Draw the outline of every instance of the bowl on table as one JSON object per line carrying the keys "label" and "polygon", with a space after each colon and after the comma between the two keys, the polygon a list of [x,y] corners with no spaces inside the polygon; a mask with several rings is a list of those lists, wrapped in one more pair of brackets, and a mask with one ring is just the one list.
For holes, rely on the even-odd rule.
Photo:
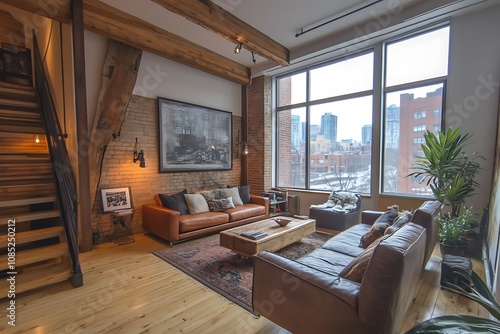
{"label": "bowl on table", "polygon": [[277,217],[279,218],[273,218],[274,221],[279,225],[283,227],[284,226],[285,226],[293,220],[285,218]]}

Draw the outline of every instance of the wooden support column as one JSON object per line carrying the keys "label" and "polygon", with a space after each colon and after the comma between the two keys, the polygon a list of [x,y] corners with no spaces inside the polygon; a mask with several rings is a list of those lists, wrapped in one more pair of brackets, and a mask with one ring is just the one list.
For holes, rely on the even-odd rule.
{"label": "wooden support column", "polygon": [[[106,148],[110,141],[120,133],[121,127],[125,117],[125,113],[130,102],[137,77],[142,54],[141,50],[110,40],[107,55],[103,66],[102,83],[93,124],[91,130],[91,139],[89,149],[89,154],[92,158],[90,165],[90,185],[91,203],[94,203],[100,179],[102,162]],[[130,159],[132,160],[132,150]]]}
{"label": "wooden support column", "polygon": [[84,252],[92,249],[91,213],[90,192],[89,153],[88,147],[89,137],[87,118],[86,89],[85,64],[84,34],[83,13],[83,0],[72,0],[72,9],[71,7],[72,19],[73,51],[75,95],[75,108],[77,125],[78,159],[78,177],[79,217],[81,230],[80,247],[80,251]]}
{"label": "wooden support column", "polygon": [[[242,137],[241,141],[248,144],[248,105],[247,86],[242,86],[241,101],[242,106],[242,110],[241,129]],[[248,181],[248,162],[247,155],[242,152],[241,159],[241,185],[247,185]],[[241,147],[237,149],[243,149]]]}

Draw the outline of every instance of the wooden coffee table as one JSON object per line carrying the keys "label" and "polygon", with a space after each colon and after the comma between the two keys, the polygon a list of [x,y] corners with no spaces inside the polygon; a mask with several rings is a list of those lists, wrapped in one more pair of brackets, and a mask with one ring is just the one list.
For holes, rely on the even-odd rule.
{"label": "wooden coffee table", "polygon": [[[299,240],[303,237],[316,231],[316,221],[313,219],[300,219],[288,217],[281,217],[293,220],[288,225],[281,227],[271,218],[248,224],[220,232],[220,245],[244,256],[250,257],[264,250],[271,251],[278,250]],[[239,235],[242,233],[251,230],[265,231],[268,235],[260,239],[255,240]]]}

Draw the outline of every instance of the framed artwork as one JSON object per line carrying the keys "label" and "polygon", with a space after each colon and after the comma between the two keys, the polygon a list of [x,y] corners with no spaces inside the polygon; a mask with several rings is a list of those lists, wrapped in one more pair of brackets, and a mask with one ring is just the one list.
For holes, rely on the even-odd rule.
{"label": "framed artwork", "polygon": [[3,80],[7,82],[31,86],[32,84],[32,75],[31,52],[29,48],[19,47],[4,43],[2,43],[2,58]]}
{"label": "framed artwork", "polygon": [[121,210],[132,210],[132,202],[131,191],[130,187],[122,187],[120,188],[114,188],[100,189],[102,205],[104,213],[108,213]]}
{"label": "framed artwork", "polygon": [[232,113],[164,98],[158,98],[159,130],[159,172],[182,172],[228,170],[232,169]]}

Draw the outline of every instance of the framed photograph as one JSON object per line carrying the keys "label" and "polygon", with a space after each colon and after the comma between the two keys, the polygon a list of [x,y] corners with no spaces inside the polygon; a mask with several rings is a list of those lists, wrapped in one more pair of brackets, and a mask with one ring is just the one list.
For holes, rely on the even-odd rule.
{"label": "framed photograph", "polygon": [[108,213],[121,210],[132,210],[132,202],[131,191],[130,187],[122,187],[120,188],[116,188],[100,189],[102,205],[104,213]]}
{"label": "framed photograph", "polygon": [[3,80],[7,82],[31,86],[32,84],[32,72],[31,53],[30,49],[19,47],[4,43],[2,43],[2,58]]}
{"label": "framed photograph", "polygon": [[159,172],[182,172],[228,170],[232,169],[232,113],[210,108],[158,97],[159,127]]}

